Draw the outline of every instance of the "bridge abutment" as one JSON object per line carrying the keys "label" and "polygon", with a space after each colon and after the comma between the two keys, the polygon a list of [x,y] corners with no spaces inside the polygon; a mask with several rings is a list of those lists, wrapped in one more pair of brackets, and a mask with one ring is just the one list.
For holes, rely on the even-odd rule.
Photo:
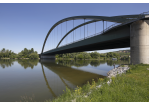
{"label": "bridge abutment", "polygon": [[142,63],[145,64],[149,64],[149,20],[139,20],[135,22],[130,25],[130,44],[131,64],[138,64]]}
{"label": "bridge abutment", "polygon": [[55,60],[55,55],[42,55],[41,54],[40,59],[48,59]]}

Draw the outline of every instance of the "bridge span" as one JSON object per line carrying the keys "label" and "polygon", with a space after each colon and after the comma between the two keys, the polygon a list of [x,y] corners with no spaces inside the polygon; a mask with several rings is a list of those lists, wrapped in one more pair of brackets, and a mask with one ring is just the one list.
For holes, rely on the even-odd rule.
{"label": "bridge span", "polygon": [[[131,57],[131,63],[136,64],[142,63],[147,64],[149,64],[149,15],[145,13],[142,14],[134,15],[112,16],[114,17],[93,16],[82,16],[72,17],[60,20],[60,21],[53,25],[53,26],[49,31],[45,39],[42,50],[40,58],[42,59],[45,58],[55,58],[55,54],[69,53],[76,52],[88,51],[99,50],[109,49],[120,48],[130,47]],[[67,36],[73,31],[78,28],[87,24],[89,24],[97,21],[110,21],[115,22],[117,23],[105,29],[101,32],[88,37],[84,37],[83,39],[78,40],[71,43],[68,43],[64,45],[59,47],[60,44],[63,40]],[[88,18],[92,19],[92,20],[88,22],[84,22],[84,23],[79,25],[75,27],[65,34],[61,40],[59,42],[57,46],[53,49],[43,52],[44,47],[47,39],[51,32],[56,26],[57,25],[63,22],[73,19],[81,19],[79,18],[83,19]]]}

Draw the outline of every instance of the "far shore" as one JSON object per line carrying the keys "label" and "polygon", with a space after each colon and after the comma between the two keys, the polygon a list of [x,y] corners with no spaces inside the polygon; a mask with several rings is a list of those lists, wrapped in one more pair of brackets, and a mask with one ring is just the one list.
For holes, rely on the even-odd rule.
{"label": "far shore", "polygon": [[[12,59],[10,58],[0,58],[1,59]],[[18,58],[21,59],[31,59],[29,58]],[[19,59],[17,58],[11,58],[14,59]],[[39,57],[38,59],[40,59]]]}

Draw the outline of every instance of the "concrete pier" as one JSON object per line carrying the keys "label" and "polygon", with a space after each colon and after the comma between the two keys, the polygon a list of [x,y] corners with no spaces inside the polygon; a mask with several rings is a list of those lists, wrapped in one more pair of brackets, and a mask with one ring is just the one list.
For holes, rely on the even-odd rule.
{"label": "concrete pier", "polygon": [[50,59],[55,60],[55,55],[40,55],[40,59]]}
{"label": "concrete pier", "polygon": [[130,43],[131,59],[131,64],[138,64],[142,63],[145,64],[149,64],[149,20],[139,20],[135,22],[130,25]]}

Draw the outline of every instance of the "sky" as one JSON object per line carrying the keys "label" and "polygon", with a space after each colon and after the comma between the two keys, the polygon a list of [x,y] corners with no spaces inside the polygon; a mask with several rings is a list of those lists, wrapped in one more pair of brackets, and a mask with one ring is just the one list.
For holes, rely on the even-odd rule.
{"label": "sky", "polygon": [[[0,3],[0,50],[3,48],[11,50],[17,53],[21,52],[24,48],[30,49],[32,48],[39,53],[41,53],[42,47],[46,36],[51,27],[57,22],[62,19],[73,16],[87,15],[106,16],[112,16],[125,15],[138,14],[149,11],[149,3]],[[52,32],[53,36],[49,37],[47,41],[45,46],[44,51],[50,50],[52,48],[56,47],[56,45],[62,36],[63,33],[63,35],[67,32],[73,27],[72,23],[74,22],[72,21],[68,21],[67,24],[67,29],[66,27],[66,23],[62,23],[62,25],[60,25]],[[87,31],[86,36],[89,34],[94,34],[95,32],[95,23],[94,23],[88,26],[90,31]],[[122,48],[120,49],[98,50],[99,53],[104,53],[112,51],[124,50],[130,48]],[[100,32],[103,28],[101,27],[102,23],[103,22],[97,22],[96,32]],[[81,38],[83,34],[83,26],[82,28],[78,30],[75,34],[79,35],[75,38],[79,37]],[[76,20],[74,24],[76,24],[74,26],[78,25],[84,22],[84,20]],[[64,44],[67,42],[72,40],[71,33],[69,37],[65,40]],[[111,25],[111,22],[106,24]],[[59,36],[59,39],[57,39],[57,36]],[[84,27],[87,28],[87,26]]]}

